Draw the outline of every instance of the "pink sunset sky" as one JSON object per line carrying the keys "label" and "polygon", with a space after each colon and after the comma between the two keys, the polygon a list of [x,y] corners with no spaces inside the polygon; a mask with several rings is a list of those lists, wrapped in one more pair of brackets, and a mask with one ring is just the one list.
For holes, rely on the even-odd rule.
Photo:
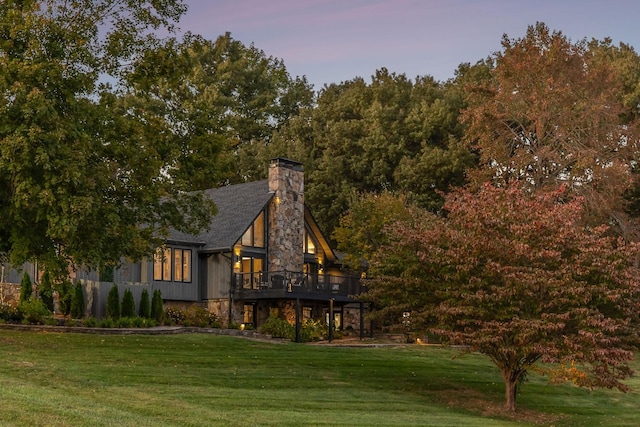
{"label": "pink sunset sky", "polygon": [[199,34],[211,40],[229,31],[233,38],[248,45],[252,43],[268,56],[281,58],[292,76],[306,76],[318,91],[324,84],[337,83],[359,76],[368,81],[375,71],[383,67],[413,79],[417,76],[429,75],[442,82],[452,77],[459,64],[466,62],[474,63],[501,49],[501,36],[506,33],[510,38],[522,38],[528,26],[542,21],[553,30],[560,30],[572,40],[610,37],[616,45],[622,41],[638,50],[640,46],[640,0],[185,0],[189,10],[179,23],[180,30]]}

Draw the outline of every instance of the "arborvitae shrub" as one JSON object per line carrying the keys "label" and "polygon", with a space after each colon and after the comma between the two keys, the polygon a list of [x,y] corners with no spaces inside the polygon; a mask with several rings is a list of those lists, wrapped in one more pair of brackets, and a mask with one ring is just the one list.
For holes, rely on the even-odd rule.
{"label": "arborvitae shrub", "polygon": [[142,290],[139,306],[139,316],[142,318],[149,319],[151,315],[151,309],[148,290],[144,289]]}
{"label": "arborvitae shrub", "polygon": [[129,289],[125,289],[123,294],[122,307],[121,313],[122,317],[129,318],[135,317],[135,301],[132,293]]}
{"label": "arborvitae shrub", "polygon": [[75,286],[73,298],[71,302],[71,306],[70,311],[72,317],[76,319],[80,319],[84,317],[85,303],[83,288],[81,283],[77,282]]}
{"label": "arborvitae shrub", "polygon": [[151,318],[155,320],[159,324],[161,324],[164,312],[163,309],[163,304],[160,290],[155,290],[153,294],[151,305]]}
{"label": "arborvitae shrub", "polygon": [[25,302],[29,300],[32,294],[32,283],[30,277],[27,272],[24,272],[21,281],[20,294],[19,301],[20,303]]}
{"label": "arborvitae shrub", "polygon": [[121,310],[119,293],[117,285],[114,284],[111,289],[108,295],[106,310],[106,317],[110,319],[120,319]]}
{"label": "arborvitae shrub", "polygon": [[70,314],[71,308],[71,304],[73,299],[74,293],[74,288],[69,280],[63,280],[57,287],[59,298],[59,310],[62,314],[66,316]]}
{"label": "arborvitae shrub", "polygon": [[41,298],[45,306],[49,311],[53,312],[54,310],[53,288],[50,275],[48,271],[44,271],[40,284],[39,289],[40,298]]}

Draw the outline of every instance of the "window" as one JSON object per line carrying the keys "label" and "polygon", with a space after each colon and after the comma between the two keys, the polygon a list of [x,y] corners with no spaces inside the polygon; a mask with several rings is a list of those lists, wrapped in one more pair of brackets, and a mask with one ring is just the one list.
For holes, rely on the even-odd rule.
{"label": "window", "polygon": [[310,233],[308,233],[305,227],[304,234],[304,253],[312,254],[316,254],[316,245]]}
{"label": "window", "polygon": [[191,250],[185,249],[162,248],[157,250],[154,259],[153,280],[158,281],[191,282]]}
{"label": "window", "polygon": [[174,249],[174,281],[179,282],[191,282],[191,250],[179,249]]}
{"label": "window", "polygon": [[159,281],[171,281],[171,248],[161,248],[156,251],[154,258],[154,280]]}
{"label": "window", "polygon": [[265,229],[264,224],[264,211],[259,214],[259,215],[249,228],[245,232],[241,239],[241,245],[246,246],[265,248],[265,238],[264,233]]}
{"label": "window", "polygon": [[241,260],[240,269],[241,274],[242,272],[243,283],[243,287],[251,289],[257,287],[262,280],[261,276],[263,269],[263,258],[259,257],[243,256]]}
{"label": "window", "polygon": [[243,320],[243,324],[248,325],[253,325],[254,323],[254,317],[255,305],[253,304],[245,304],[244,307]]}

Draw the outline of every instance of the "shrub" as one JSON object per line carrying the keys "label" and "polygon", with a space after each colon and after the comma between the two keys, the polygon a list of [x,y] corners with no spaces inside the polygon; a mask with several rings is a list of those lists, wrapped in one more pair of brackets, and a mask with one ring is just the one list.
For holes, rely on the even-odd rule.
{"label": "shrub", "polygon": [[328,326],[325,321],[319,320],[308,319],[301,323],[300,337],[300,341],[303,342],[317,341],[328,338]]}
{"label": "shrub", "polygon": [[183,325],[185,321],[186,317],[185,313],[181,310],[173,307],[168,307],[164,313],[164,318],[167,323],[171,325]]}
{"label": "shrub", "polygon": [[19,303],[27,302],[30,298],[32,294],[32,283],[30,277],[26,271],[22,275],[21,283],[19,301]]}
{"label": "shrub", "polygon": [[149,294],[146,288],[142,290],[139,306],[139,311],[138,313],[140,317],[147,319],[149,319],[151,315],[151,309],[149,297]]}
{"label": "shrub", "polygon": [[153,294],[151,305],[151,318],[155,320],[158,324],[162,323],[164,313],[163,310],[163,303],[160,290],[155,290]]}
{"label": "shrub", "polygon": [[134,319],[130,317],[120,317],[119,319],[115,320],[114,325],[115,323],[115,327],[120,328],[130,328],[134,327]]}
{"label": "shrub", "polygon": [[208,310],[203,307],[194,305],[190,307],[184,314],[184,320],[183,324],[186,326],[203,327],[213,327],[218,328],[222,325],[217,315],[208,311]]}
{"label": "shrub", "polygon": [[3,322],[19,322],[21,318],[17,307],[7,304],[0,304],[0,320]]}
{"label": "shrub", "polygon": [[77,318],[74,318],[72,319],[69,318],[64,320],[64,326],[71,327],[75,327],[82,326],[82,322],[81,320]]}
{"label": "shrub", "polygon": [[113,328],[114,326],[114,320],[110,318],[105,318],[100,322],[99,327],[104,328]]}
{"label": "shrub", "polygon": [[135,317],[136,313],[135,312],[135,301],[132,293],[129,289],[125,289],[123,296],[121,311],[122,317],[128,317],[130,318]]}
{"label": "shrub", "polygon": [[284,338],[292,340],[295,339],[295,326],[291,324],[284,319],[279,318],[274,316],[270,316],[267,320],[261,327],[260,325],[259,331],[264,334],[268,334],[275,338]]}
{"label": "shrub", "polygon": [[98,322],[96,318],[94,317],[89,317],[83,320],[83,326],[87,327],[94,328],[98,326]]}
{"label": "shrub", "polygon": [[52,313],[45,306],[41,299],[32,296],[29,300],[20,302],[18,309],[24,323],[29,324],[45,324],[46,320],[52,317]]}
{"label": "shrub", "polygon": [[119,293],[118,287],[114,284],[111,289],[108,295],[106,310],[106,314],[107,318],[116,320],[120,318],[121,312]]}
{"label": "shrub", "polygon": [[51,315],[48,316],[43,319],[45,325],[52,326],[56,326],[58,325],[58,321]]}
{"label": "shrub", "polygon": [[43,274],[39,288],[40,297],[45,305],[49,311],[54,312],[54,307],[53,288],[49,271],[47,269]]}
{"label": "shrub", "polygon": [[70,314],[71,308],[71,304],[73,295],[72,290],[74,289],[70,281],[64,280],[57,286],[57,290],[59,298],[59,309],[61,313],[66,316]]}
{"label": "shrub", "polygon": [[210,312],[209,315],[209,327],[214,328],[221,328],[222,326],[222,322],[218,315],[215,314]]}
{"label": "shrub", "polygon": [[80,319],[84,317],[85,305],[85,300],[84,296],[83,287],[81,283],[77,282],[74,289],[74,293],[71,302],[70,312],[71,316],[75,319]]}

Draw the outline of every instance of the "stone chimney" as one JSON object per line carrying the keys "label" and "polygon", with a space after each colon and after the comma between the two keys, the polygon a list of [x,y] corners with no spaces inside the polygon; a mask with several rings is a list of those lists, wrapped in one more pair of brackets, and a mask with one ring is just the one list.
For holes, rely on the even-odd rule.
{"label": "stone chimney", "polygon": [[268,180],[269,190],[276,193],[270,205],[269,213],[268,270],[273,272],[282,270],[297,272],[302,272],[304,263],[303,248],[304,224],[304,174],[302,164],[292,160],[281,158],[276,158],[271,160],[269,167],[269,176]]}

